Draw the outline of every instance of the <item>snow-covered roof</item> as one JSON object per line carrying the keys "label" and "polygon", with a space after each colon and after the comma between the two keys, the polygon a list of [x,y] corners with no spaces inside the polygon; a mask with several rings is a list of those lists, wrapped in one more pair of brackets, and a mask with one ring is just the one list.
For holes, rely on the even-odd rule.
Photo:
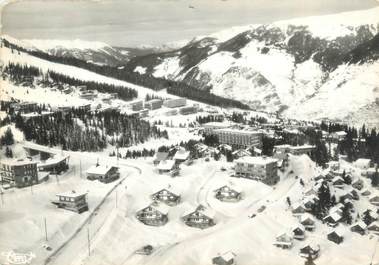
{"label": "snow-covered roof", "polygon": [[160,162],[157,167],[160,170],[170,170],[174,167],[175,163],[175,160],[164,160],[160,161]]}
{"label": "snow-covered roof", "polygon": [[334,211],[332,212],[327,216],[323,219],[325,219],[329,217],[333,219],[333,221],[337,222],[338,221],[341,219],[341,215],[337,212],[339,211]]}
{"label": "snow-covered roof", "polygon": [[245,163],[259,165],[266,165],[272,163],[277,163],[278,161],[278,159],[276,159],[269,157],[263,157],[259,156],[255,157],[249,156],[244,156],[246,157],[242,157],[234,161],[237,163]]}
{"label": "snow-covered roof", "polygon": [[217,191],[223,188],[224,187],[226,187],[239,193],[243,192],[242,191],[242,188],[235,184],[226,184],[224,185],[223,185],[216,189],[216,191]]}
{"label": "snow-covered roof", "polygon": [[300,146],[289,146],[289,149],[293,150],[297,150],[310,149],[311,149],[316,147],[313,145],[302,145]]}
{"label": "snow-covered roof", "polygon": [[333,134],[340,136],[345,136],[348,134],[344,131],[338,131],[336,132],[330,133]]}
{"label": "snow-covered roof", "polygon": [[213,219],[215,216],[215,211],[213,209],[207,208],[202,205],[200,205],[195,208],[191,208],[184,212],[183,216],[186,216],[195,212],[198,212],[208,217]]}
{"label": "snow-covered roof", "polygon": [[111,170],[114,166],[108,166],[100,165],[98,166],[94,165],[90,167],[86,172],[87,174],[104,175]]}
{"label": "snow-covered roof", "polygon": [[156,154],[155,152],[154,159],[156,161],[161,161],[167,159],[168,155],[168,152],[157,152]]}
{"label": "snow-covered roof", "polygon": [[302,223],[308,220],[312,221],[313,222],[315,221],[314,217],[311,215],[307,213],[303,214],[302,214],[300,218],[300,222]]}
{"label": "snow-covered roof", "polygon": [[60,196],[74,198],[82,196],[87,194],[87,192],[77,192],[73,190],[74,191],[69,191],[56,194],[56,196]]}
{"label": "snow-covered roof", "polygon": [[229,251],[227,252],[226,252],[220,255],[220,256],[224,261],[229,262],[235,258],[236,254],[230,251]]}
{"label": "snow-covered roof", "polygon": [[202,124],[203,127],[213,127],[226,128],[231,126],[231,124],[230,123],[222,122],[210,122]]}
{"label": "snow-covered roof", "polygon": [[178,196],[181,194],[181,189],[177,187],[170,185],[166,186],[162,186],[155,190],[154,194],[159,192],[163,190],[167,190],[169,192],[174,194]]}
{"label": "snow-covered roof", "polygon": [[238,134],[253,135],[261,134],[261,132],[259,131],[243,130],[228,128],[223,128],[221,129],[217,129],[213,131],[217,132],[221,132],[230,133]]}
{"label": "snow-covered roof", "polygon": [[56,155],[52,158],[50,158],[44,161],[39,162],[37,166],[39,167],[43,167],[55,165],[62,162],[63,161],[69,158],[69,155]]}
{"label": "snow-covered roof", "polygon": [[367,227],[368,229],[379,228],[379,221],[374,221],[376,222],[373,222],[369,225]]}
{"label": "snow-covered roof", "polygon": [[35,161],[31,161],[27,159],[8,159],[2,158],[0,162],[0,164],[2,164],[12,166],[20,166],[33,164],[37,164],[37,162]]}
{"label": "snow-covered roof", "polygon": [[335,229],[331,230],[330,231],[328,234],[328,235],[334,233],[340,237],[344,237],[343,236],[345,233],[345,229],[344,229],[340,226]]}
{"label": "snow-covered roof", "polygon": [[169,207],[161,203],[157,204],[156,203],[152,203],[150,206],[154,209],[165,215],[167,215],[169,211]]}
{"label": "snow-covered roof", "polygon": [[190,151],[186,151],[185,149],[180,149],[175,153],[174,158],[176,160],[184,160],[188,159],[189,155],[190,155]]}
{"label": "snow-covered roof", "polygon": [[361,228],[362,229],[366,229],[367,225],[362,221],[359,221],[350,226],[353,227],[357,227],[357,226]]}
{"label": "snow-covered roof", "polygon": [[343,177],[337,176],[333,178],[332,182],[334,183],[338,181],[343,181],[341,182],[345,181],[341,178]]}

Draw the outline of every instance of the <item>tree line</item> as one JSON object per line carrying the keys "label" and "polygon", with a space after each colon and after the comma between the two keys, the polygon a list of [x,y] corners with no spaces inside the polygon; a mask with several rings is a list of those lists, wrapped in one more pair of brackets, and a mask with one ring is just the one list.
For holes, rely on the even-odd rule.
{"label": "tree line", "polygon": [[51,86],[55,84],[65,84],[71,86],[86,86],[86,90],[96,90],[102,93],[116,93],[120,99],[127,101],[137,97],[138,95],[137,91],[131,88],[104,83],[100,83],[92,81],[85,81],[70,77],[63,74],[60,74],[50,70],[45,74],[38,68],[33,66],[22,65],[15,63],[10,62],[4,68],[4,73],[8,74],[11,81],[16,81],[20,82],[24,80],[29,79],[33,82],[36,77],[40,78],[42,84],[49,85]]}
{"label": "tree line", "polygon": [[114,146],[123,147],[127,147],[145,142],[151,138],[168,138],[167,132],[159,130],[156,126],[151,126],[148,122],[135,117],[122,114],[118,111],[98,112],[90,112],[80,109],[73,109],[67,112],[55,112],[48,116],[41,116],[31,117],[25,121],[19,112],[12,118],[16,127],[20,129],[24,134],[27,141],[34,141],[39,144],[47,146],[61,146],[63,150],[80,151],[101,151],[109,144]]}

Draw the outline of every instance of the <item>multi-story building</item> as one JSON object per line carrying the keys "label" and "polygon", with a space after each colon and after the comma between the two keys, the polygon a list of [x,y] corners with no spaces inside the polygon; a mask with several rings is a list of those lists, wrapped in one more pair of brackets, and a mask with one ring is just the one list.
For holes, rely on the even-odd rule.
{"label": "multi-story building", "polygon": [[151,99],[153,100],[146,101],[144,105],[146,109],[153,110],[161,108],[163,104],[163,100],[161,99]]}
{"label": "multi-story building", "polygon": [[186,107],[182,107],[179,109],[179,113],[183,115],[194,114],[192,113],[197,113],[198,109],[196,106],[184,106]]}
{"label": "multi-story building", "polygon": [[242,148],[251,147],[261,147],[262,145],[262,133],[258,131],[253,131],[233,129],[226,128],[224,129],[219,129],[213,130],[212,134],[216,135],[218,138],[220,144],[226,144],[239,148],[244,147]]}
{"label": "multi-story building", "polygon": [[204,133],[206,134],[210,134],[214,131],[213,130],[229,128],[231,125],[232,124],[221,122],[210,122],[202,124],[202,126],[204,129]]}
{"label": "multi-story building", "polygon": [[37,103],[27,102],[16,103],[18,102],[10,104],[12,105],[9,106],[14,109],[15,112],[27,113],[34,112],[37,110]]}
{"label": "multi-story building", "polygon": [[235,176],[240,177],[248,178],[261,181],[269,185],[275,185],[279,180],[278,172],[277,159],[275,159],[263,156],[264,157],[243,157],[235,161]]}
{"label": "multi-story building", "polygon": [[37,162],[34,162],[26,160],[2,160],[0,166],[1,179],[2,183],[8,183],[12,186],[18,187],[19,188],[36,184],[38,183],[38,179]]}
{"label": "multi-story building", "polygon": [[136,100],[138,101],[131,102],[129,105],[130,109],[134,111],[139,111],[143,109],[143,101],[141,100]]}
{"label": "multi-story building", "polygon": [[181,107],[186,105],[186,99],[184,98],[177,98],[173,99],[169,99],[165,100],[163,104],[165,107],[174,108]]}

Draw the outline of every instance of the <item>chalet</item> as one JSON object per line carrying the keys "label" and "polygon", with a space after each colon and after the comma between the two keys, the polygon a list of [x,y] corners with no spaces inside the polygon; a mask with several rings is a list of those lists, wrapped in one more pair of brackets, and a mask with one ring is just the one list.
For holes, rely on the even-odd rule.
{"label": "chalet", "polygon": [[107,183],[111,182],[119,178],[120,174],[118,170],[118,167],[112,166],[105,166],[95,165],[91,167],[86,171],[87,179],[92,180],[99,180],[100,182]]}
{"label": "chalet", "polygon": [[20,188],[33,185],[38,183],[37,162],[27,160],[5,159],[1,159],[0,164],[0,170],[1,180],[2,184],[7,183],[12,186]]}
{"label": "chalet", "polygon": [[176,190],[169,186],[169,187],[161,189],[151,195],[152,200],[162,202],[169,206],[173,206],[179,204],[181,199],[180,192]]}
{"label": "chalet", "polygon": [[311,196],[306,196],[303,200],[303,204],[305,208],[305,209],[307,212],[311,211],[316,202],[319,200],[317,196],[315,195],[309,195]]}
{"label": "chalet", "polygon": [[234,185],[225,185],[215,190],[215,197],[219,200],[225,202],[237,202],[241,200],[242,196],[242,192],[240,188]]}
{"label": "chalet", "polygon": [[305,197],[306,196],[310,196],[317,195],[317,189],[316,191],[315,187],[313,187],[308,189],[304,192]]}
{"label": "chalet", "polygon": [[149,245],[146,245],[141,248],[135,251],[136,254],[143,255],[150,255],[153,251],[154,250],[153,246]]}
{"label": "chalet", "polygon": [[196,143],[198,144],[194,144],[196,145],[194,146],[198,157],[202,157],[205,156],[208,150],[208,146],[202,143]]}
{"label": "chalet", "polygon": [[175,154],[173,159],[177,162],[175,163],[181,163],[189,159],[190,155],[190,151],[186,151],[184,148],[180,148]]}
{"label": "chalet", "polygon": [[345,131],[336,131],[338,132],[333,132],[329,134],[328,139],[334,141],[338,142],[344,140],[347,134]]}
{"label": "chalet", "polygon": [[315,181],[324,181],[325,179],[325,175],[321,174],[318,175],[313,178]]}
{"label": "chalet", "polygon": [[157,167],[159,174],[168,174],[172,176],[175,176],[179,174],[179,169],[176,163],[175,164],[175,160],[161,160]]}
{"label": "chalet", "polygon": [[327,163],[326,164],[328,169],[333,171],[341,169],[340,168],[340,163],[337,161],[331,161]]}
{"label": "chalet", "polygon": [[311,244],[305,244],[300,250],[300,256],[304,258],[308,258],[309,256],[313,259],[316,259],[319,255],[320,251],[320,247],[319,245]]}
{"label": "chalet", "polygon": [[307,231],[313,231],[315,228],[315,221],[312,215],[306,213],[306,214],[301,215],[300,219],[300,223],[304,226]]}
{"label": "chalet", "polygon": [[210,209],[208,209],[201,205],[199,205],[195,210],[191,210],[185,213],[184,214],[182,218],[185,224],[191,227],[201,228],[202,229],[210,227],[215,225],[214,219],[215,213]]}
{"label": "chalet", "polygon": [[79,213],[81,213],[85,211],[88,211],[88,204],[86,200],[86,197],[87,193],[85,192],[81,192],[69,191],[71,192],[67,192],[56,194],[59,200],[55,200],[51,202],[56,205],[57,205],[58,208],[61,208],[65,209]]}
{"label": "chalet", "polygon": [[293,243],[293,237],[285,232],[286,233],[282,233],[277,236],[274,245],[280,248],[287,249],[291,248]]}
{"label": "chalet", "polygon": [[369,201],[370,203],[376,206],[379,206],[379,195],[375,195],[373,196],[369,199]]}
{"label": "chalet", "polygon": [[340,215],[342,215],[343,209],[345,207],[344,204],[340,203],[338,203],[338,204],[332,207],[329,211],[330,214],[335,212],[339,214]]}
{"label": "chalet", "polygon": [[367,225],[362,221],[360,221],[356,223],[351,226],[350,225],[350,230],[353,232],[360,233],[358,234],[364,235],[365,233],[365,229],[366,231]]}
{"label": "chalet", "polygon": [[353,163],[355,167],[360,168],[358,169],[366,170],[370,168],[371,164],[371,160],[369,159],[359,158],[361,159],[358,159]]}
{"label": "chalet", "polygon": [[160,226],[165,225],[168,221],[168,211],[169,211],[168,207],[162,204],[157,203],[153,203],[148,206],[138,211],[137,210],[136,217],[137,219],[146,225],[153,226]]}
{"label": "chalet", "polygon": [[344,184],[345,184],[343,179],[341,177],[337,176],[333,178],[332,183],[334,187],[339,188],[343,188]]}
{"label": "chalet", "polygon": [[234,159],[238,159],[246,156],[251,156],[251,153],[248,151],[244,149],[239,149],[235,150],[233,153],[232,151],[232,155]]}
{"label": "chalet", "polygon": [[337,244],[338,244],[342,243],[344,238],[343,236],[343,232],[339,229],[335,229],[333,230],[327,234],[327,238],[328,240],[333,242]]}
{"label": "chalet", "polygon": [[299,224],[294,227],[293,227],[292,231],[294,239],[300,240],[304,240],[305,236],[305,229],[303,225]]}
{"label": "chalet", "polygon": [[295,216],[299,216],[305,213],[306,212],[306,208],[304,207],[305,206],[299,203],[297,203],[292,205],[292,214]]}
{"label": "chalet", "polygon": [[334,212],[333,212],[326,216],[326,217],[322,220],[328,224],[326,225],[333,227],[337,226],[339,222],[340,222],[342,218],[340,214],[336,211]]}
{"label": "chalet", "polygon": [[215,265],[235,265],[236,263],[235,259],[236,255],[233,252],[229,251],[225,253],[215,257],[212,260],[212,264]]}
{"label": "chalet", "polygon": [[360,193],[362,194],[360,195],[367,196],[371,195],[371,191],[367,189],[366,189]]}
{"label": "chalet", "polygon": [[156,152],[153,159],[153,163],[155,166],[159,164],[162,161],[166,160],[168,157],[168,152]]}
{"label": "chalet", "polygon": [[353,180],[351,186],[352,184],[352,187],[358,190],[362,190],[364,186],[363,180],[359,178],[357,178]]}
{"label": "chalet", "polygon": [[369,225],[368,226],[367,228],[368,232],[369,232],[379,235],[379,222],[377,221],[375,222],[374,222]]}

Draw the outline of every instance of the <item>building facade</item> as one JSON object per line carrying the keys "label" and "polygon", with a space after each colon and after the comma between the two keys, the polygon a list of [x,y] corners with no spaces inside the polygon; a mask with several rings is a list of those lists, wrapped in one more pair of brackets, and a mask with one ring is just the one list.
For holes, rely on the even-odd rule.
{"label": "building facade", "polygon": [[226,144],[239,148],[254,147],[258,147],[259,149],[262,145],[262,138],[263,134],[261,132],[255,131],[251,131],[232,129],[226,128],[224,129],[217,129],[212,131],[212,134],[216,135],[218,138],[220,144]]}
{"label": "building facade", "polygon": [[163,100],[161,99],[151,99],[153,100],[146,101],[144,105],[145,108],[151,110],[155,110],[161,108],[163,104]]}
{"label": "building facade", "polygon": [[8,161],[1,161],[0,166],[1,179],[2,183],[7,183],[18,188],[20,188],[36,184],[38,183],[38,178],[37,163],[35,162],[23,160],[21,161],[13,160]]}
{"label": "building facade", "polygon": [[186,99],[184,98],[176,98],[174,99],[168,99],[163,102],[163,105],[166,107],[170,108],[174,108],[181,107],[186,105]]}
{"label": "building facade", "polygon": [[235,161],[235,175],[238,177],[242,177],[257,180],[269,185],[275,185],[279,180],[278,172],[278,168],[277,164],[278,160],[276,159],[266,157],[243,157]]}

